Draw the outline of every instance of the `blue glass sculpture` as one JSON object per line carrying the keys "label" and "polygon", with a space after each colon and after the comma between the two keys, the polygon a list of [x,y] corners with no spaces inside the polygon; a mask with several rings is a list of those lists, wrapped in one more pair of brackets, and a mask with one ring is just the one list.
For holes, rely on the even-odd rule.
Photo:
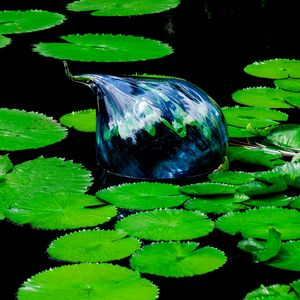
{"label": "blue glass sculpture", "polygon": [[96,131],[97,153],[97,160],[101,168],[111,173],[123,176],[149,180],[175,179],[195,176],[209,172],[218,167],[226,153],[228,141],[227,129],[223,114],[218,106],[206,93],[196,86],[184,80],[172,78],[120,77],[97,74],[89,74],[72,76],[66,68],[68,75],[72,80],[86,84],[93,90],[97,98],[97,127]]}

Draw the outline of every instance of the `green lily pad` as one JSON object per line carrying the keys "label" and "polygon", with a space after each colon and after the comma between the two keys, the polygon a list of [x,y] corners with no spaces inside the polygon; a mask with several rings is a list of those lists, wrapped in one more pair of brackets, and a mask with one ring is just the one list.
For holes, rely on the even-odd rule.
{"label": "green lily pad", "polygon": [[279,121],[285,121],[288,119],[288,115],[282,112],[261,107],[244,107],[237,106],[233,107],[226,107],[222,108],[227,124],[238,127],[245,128],[248,126],[251,126],[251,128],[264,128],[269,126],[273,126],[279,124],[278,120]]}
{"label": "green lily pad", "polygon": [[240,193],[252,196],[258,194],[267,189],[268,189],[268,185],[267,184],[257,180],[256,180],[249,183],[243,184],[238,186],[237,188],[237,192]]}
{"label": "green lily pad", "polygon": [[237,188],[233,185],[218,183],[206,182],[202,182],[204,183],[200,183],[183,186],[180,188],[181,192],[185,193],[189,195],[197,196],[208,195],[216,195],[229,194],[233,194],[235,193]]}
{"label": "green lily pad", "polygon": [[270,227],[274,228],[281,233],[282,240],[295,239],[300,238],[300,212],[290,209],[270,207],[265,207],[257,209],[250,209],[243,212],[232,212],[220,217],[215,224],[216,228],[232,235],[239,233],[241,233],[244,238],[255,238],[268,239],[268,230]]}
{"label": "green lily pad", "polygon": [[60,123],[67,127],[72,128],[79,131],[86,132],[95,132],[96,130],[96,110],[94,109],[87,109],[89,110],[84,110],[76,112],[73,112],[65,115],[60,118]]}
{"label": "green lily pad", "polygon": [[245,72],[251,75],[264,78],[277,79],[281,79],[290,77],[295,78],[300,78],[300,61],[292,59],[280,59],[276,59],[266,60],[247,65],[244,69]]}
{"label": "green lily pad", "polygon": [[300,209],[300,196],[296,196],[296,198],[295,196],[291,202],[290,201],[290,206],[294,208]]}
{"label": "green lily pad", "polygon": [[117,186],[113,186],[106,189],[101,190],[96,193],[97,197],[110,203],[120,208],[138,210],[149,210],[157,208],[164,208],[178,206],[180,205],[190,197],[180,193],[180,190],[178,186],[170,184],[156,183],[144,182],[140,182],[142,183],[126,184]]}
{"label": "green lily pad", "polygon": [[65,138],[67,134],[66,130],[59,124],[53,120],[53,119],[37,113],[21,111],[13,109],[2,109],[0,111],[0,132],[2,133],[0,136],[0,150],[5,151],[10,151],[28,149],[34,149],[55,143]]}
{"label": "green lily pad", "polygon": [[247,252],[251,253],[253,256],[255,261],[260,262],[264,262],[269,260],[274,257],[278,254],[281,247],[281,234],[275,229],[270,227],[268,236],[266,241],[261,241],[250,238],[250,239],[243,240],[238,243],[238,247],[244,251]]}
{"label": "green lily pad", "polygon": [[299,92],[300,90],[300,79],[288,78],[286,79],[278,79],[274,81],[275,84],[278,88],[294,92]]}
{"label": "green lily pad", "polygon": [[205,274],[221,267],[226,263],[227,259],[223,252],[215,248],[208,246],[199,249],[199,243],[191,242],[182,243],[178,242],[164,242],[144,246],[144,247],[136,252],[132,257],[130,261],[130,264],[132,268],[142,273],[145,273],[168,277],[187,277]]}
{"label": "green lily pad", "polygon": [[277,285],[266,286],[262,285],[257,289],[247,294],[244,300],[294,300],[299,299],[297,295],[289,285],[283,285],[275,284]]}
{"label": "green lily pad", "polygon": [[140,246],[140,242],[136,239],[128,236],[124,231],[86,230],[82,231],[76,232],[62,236],[52,242],[47,250],[48,253],[52,258],[69,262],[105,262],[122,259],[134,253]]}
{"label": "green lily pad", "polygon": [[107,222],[113,217],[117,215],[117,211],[115,207],[106,204],[98,200],[96,197],[84,194],[78,194],[57,193],[45,196],[37,196],[31,199],[21,200],[21,201],[17,199],[14,203],[11,203],[9,208],[5,212],[5,216],[10,220],[18,224],[30,224],[32,227],[37,228],[53,230],[57,229],[60,230],[94,226]]}
{"label": "green lily pad", "polygon": [[11,161],[8,156],[9,155],[3,155],[1,156],[0,157],[0,181],[4,180],[7,173],[8,172],[13,168],[13,165]]}
{"label": "green lily pad", "polygon": [[260,131],[250,131],[244,128],[236,127],[228,125],[228,134],[229,138],[250,138],[255,137],[260,135],[259,132]]}
{"label": "green lily pad", "polygon": [[266,141],[276,146],[289,150],[296,151],[300,151],[300,125],[296,124],[282,124],[284,125],[280,125],[271,132],[267,137]]}
{"label": "green lily pad", "polygon": [[204,197],[192,199],[185,203],[185,208],[189,210],[196,210],[200,211],[204,213],[211,213],[220,214],[238,210],[246,209],[248,207],[242,203],[250,198],[246,195],[242,194],[231,194],[233,195],[226,196],[207,198],[202,198]]}
{"label": "green lily pad", "polygon": [[291,284],[291,286],[298,294],[299,296],[300,292],[300,280],[295,280],[297,281],[293,281]]}
{"label": "green lily pad", "polygon": [[223,172],[215,171],[208,176],[209,179],[215,182],[229,184],[236,185],[245,184],[251,182],[255,180],[255,178],[253,174],[244,172],[224,171]]}
{"label": "green lily pad", "polygon": [[300,271],[300,241],[287,241],[289,242],[282,243],[280,250],[277,256],[267,263],[270,266],[286,270],[295,271]]}
{"label": "green lily pad", "polygon": [[5,47],[11,43],[11,39],[7,37],[0,35],[0,48],[4,48]]}
{"label": "green lily pad", "polygon": [[73,35],[61,36],[62,39],[69,43],[40,43],[35,45],[33,50],[44,56],[67,60],[91,62],[127,62],[152,59],[161,58],[174,52],[170,46],[159,41],[149,39],[141,37],[120,35],[104,34],[86,34],[82,35],[76,34],[71,34]]}
{"label": "green lily pad", "polygon": [[251,199],[246,202],[247,205],[259,207],[275,206],[276,207],[284,207],[289,206],[289,205],[293,199],[293,198],[283,194],[277,194],[270,196],[266,197],[262,197],[255,199]]}
{"label": "green lily pad", "polygon": [[113,300],[111,299],[134,300],[155,300],[158,296],[158,289],[153,283],[148,280],[141,278],[138,273],[124,267],[104,263],[102,264],[80,264],[57,267],[37,274],[30,278],[22,284],[17,293],[18,300],[46,300],[50,299],[61,300],[71,299],[75,300],[90,299]]}
{"label": "green lily pad", "polygon": [[197,211],[188,211],[176,209],[160,209],[151,211],[143,212],[131,215],[119,221],[115,225],[116,229],[120,229],[125,231],[131,236],[147,240],[152,240],[156,241],[163,240],[185,240],[194,239],[206,235],[213,230],[213,222],[205,215]]}
{"label": "green lily pad", "polygon": [[12,203],[16,201],[21,201],[25,200],[30,201],[35,197],[50,196],[53,194],[62,192],[73,193],[85,193],[91,184],[91,173],[85,169],[79,164],[57,158],[47,158],[39,157],[39,158],[14,166],[11,172],[7,173],[5,176],[5,180],[0,187],[0,213]]}
{"label": "green lily pad", "polygon": [[98,16],[125,16],[140,15],[156,13],[162,12],[170,9],[174,8],[179,5],[180,1],[178,0],[131,0],[130,2],[122,0],[80,0],[68,4],[67,7],[68,10],[77,12],[90,11],[94,11],[91,15]]}
{"label": "green lily pad", "polygon": [[37,10],[29,10],[25,11],[0,11],[0,21],[1,19],[0,27],[0,34],[9,34],[24,33],[42,30],[47,29],[60,24],[64,22],[65,18],[64,15],[47,11]]}

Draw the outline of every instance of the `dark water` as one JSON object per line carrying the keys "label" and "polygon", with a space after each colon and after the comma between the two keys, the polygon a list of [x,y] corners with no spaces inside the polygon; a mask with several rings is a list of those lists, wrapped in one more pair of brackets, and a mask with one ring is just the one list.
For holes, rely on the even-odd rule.
{"label": "dark water", "polygon": [[[61,61],[40,56],[31,51],[31,45],[39,42],[57,41],[59,36],[74,33],[118,33],[139,35],[159,39],[169,43],[175,48],[175,54],[159,60],[131,63],[70,63],[70,68],[73,73],[104,73],[116,75],[136,73],[165,74],[184,78],[198,85],[221,105],[233,105],[230,95],[237,89],[249,86],[264,85],[271,85],[270,81],[251,77],[241,71],[245,65],[254,61],[279,57],[300,59],[299,30],[299,19],[295,1],[247,1],[185,1],[176,9],[162,14],[137,17],[113,18],[102,18],[92,17],[88,14],[67,12],[64,8],[69,1],[57,0],[41,1],[1,0],[0,9],[22,9],[37,8],[64,13],[69,18],[64,24],[46,31],[12,36],[13,44],[0,50],[1,83],[0,96],[0,106],[42,112],[57,119],[62,115],[71,111],[95,107],[95,100],[93,95],[86,87],[73,83],[66,78]],[[230,237],[215,230],[212,234],[199,240],[202,246],[209,245],[215,246],[223,250],[229,258],[225,266],[214,272],[201,276],[178,280],[161,278],[154,276],[144,276],[160,286],[160,299],[181,299],[243,299],[246,293],[262,284],[287,283],[299,278],[296,272],[285,271],[253,263],[250,258],[235,247],[239,237]],[[60,264],[47,258],[46,249],[52,240],[63,232],[51,232],[31,229],[27,226],[18,226],[3,220],[0,224],[1,240],[1,294],[0,298],[6,300],[13,299],[19,285],[29,277],[43,270]],[[14,152],[10,156],[15,164],[43,155],[47,157],[55,156],[68,158],[83,164],[94,173],[96,179],[92,191],[97,190],[101,183],[97,174],[93,134],[82,134],[70,131],[69,137],[60,143],[37,150]],[[129,260],[123,260],[121,264],[126,265]]]}

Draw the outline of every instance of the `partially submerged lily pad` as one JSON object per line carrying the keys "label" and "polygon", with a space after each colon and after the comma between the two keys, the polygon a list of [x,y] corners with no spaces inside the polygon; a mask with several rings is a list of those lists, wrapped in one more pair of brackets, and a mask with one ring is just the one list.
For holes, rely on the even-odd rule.
{"label": "partially submerged lily pad", "polygon": [[0,35],[0,48],[4,48],[5,47],[11,43],[11,39],[7,37]]}
{"label": "partially submerged lily pad", "polygon": [[53,299],[57,300],[76,299],[93,299],[110,300],[114,299],[131,300],[155,300],[158,296],[158,289],[153,283],[148,280],[141,278],[139,274],[127,268],[110,264],[102,263],[104,264],[80,264],[57,267],[37,274],[30,278],[22,284],[17,293],[18,300],[42,300]]}
{"label": "partially submerged lily pad", "polygon": [[207,182],[202,182],[204,183],[199,183],[183,186],[180,188],[181,192],[185,193],[186,194],[195,196],[208,195],[216,195],[229,194],[233,194],[235,193],[237,188],[233,185],[219,183]]}
{"label": "partially submerged lily pad", "polygon": [[178,206],[182,204],[186,200],[190,197],[186,195],[181,193],[178,186],[170,184],[159,183],[141,182],[142,183],[126,184],[116,186],[112,186],[106,189],[101,190],[96,193],[97,197],[110,203],[120,208],[138,210],[145,210],[159,208],[164,208]]}
{"label": "partially submerged lily pad", "polygon": [[247,210],[243,212],[232,212],[220,217],[215,224],[216,228],[233,235],[238,233],[242,234],[244,238],[255,238],[268,239],[268,230],[271,226],[280,232],[282,240],[296,239],[300,237],[300,212],[290,209],[270,207],[265,207],[263,208]]}
{"label": "partially submerged lily pad", "polygon": [[44,56],[49,57],[66,60],[93,62],[127,62],[152,59],[161,58],[174,52],[170,46],[159,41],[141,37],[127,35],[97,34],[85,34],[83,35],[75,34],[60,37],[68,43],[40,43],[35,45],[33,50]]}
{"label": "partially submerged lily pad", "polygon": [[71,11],[79,12],[88,11],[93,11],[91,14],[95,16],[125,16],[140,15],[156,13],[162,12],[178,6],[180,2],[179,0],[132,0],[129,2],[125,0],[78,0],[67,5],[67,9]]}
{"label": "partially submerged lily pad", "polygon": [[152,240],[156,241],[163,240],[187,240],[197,238],[206,235],[213,230],[213,222],[205,215],[197,211],[188,211],[176,209],[161,209],[157,210],[149,211],[131,215],[120,220],[115,225],[116,229],[121,229],[128,233],[131,236],[147,240]]}
{"label": "partially submerged lily pad", "polygon": [[140,247],[140,243],[136,238],[128,237],[124,231],[115,231],[111,230],[107,231],[103,230],[86,230],[82,231],[76,232],[62,236],[52,242],[47,250],[48,254],[53,258],[69,262],[107,262],[124,258],[134,253]]}
{"label": "partially submerged lily pad", "polygon": [[212,173],[207,177],[211,180],[215,182],[235,185],[244,184],[254,181],[255,179],[254,175],[252,173],[240,172],[228,171],[225,171],[221,172],[214,172]]}
{"label": "partially submerged lily pad", "polygon": [[295,92],[299,92],[300,90],[300,79],[290,78],[286,78],[288,79],[279,79],[274,81],[275,85],[279,88],[290,91]]}
{"label": "partially submerged lily pad", "polygon": [[76,112],[74,112],[64,115],[60,118],[60,122],[65,126],[70,128],[74,128],[76,130],[84,132],[95,132],[96,130],[96,110],[94,109],[87,109],[89,110],[84,110]]}
{"label": "partially submerged lily pad", "polygon": [[130,264],[132,268],[142,273],[145,273],[168,277],[187,277],[204,274],[218,269],[226,263],[227,259],[223,252],[215,248],[208,246],[199,249],[199,243],[189,242],[184,243],[174,242],[164,242],[144,246],[144,247],[136,252],[132,257],[130,261]]}
{"label": "partially submerged lily pad", "polygon": [[57,142],[65,138],[67,134],[66,130],[58,123],[53,120],[53,119],[37,113],[31,112],[27,112],[14,109],[8,109],[2,108],[0,111],[0,132],[3,132],[0,136],[0,150],[5,151],[10,151],[28,149],[34,149],[46,146]]}
{"label": "partially submerged lily pad", "polygon": [[293,202],[293,197],[290,197],[286,195],[282,194],[274,194],[276,195],[260,196],[260,198],[254,198],[247,201],[246,204],[251,206],[262,207],[272,206],[279,207],[284,207],[289,206],[292,200]]}

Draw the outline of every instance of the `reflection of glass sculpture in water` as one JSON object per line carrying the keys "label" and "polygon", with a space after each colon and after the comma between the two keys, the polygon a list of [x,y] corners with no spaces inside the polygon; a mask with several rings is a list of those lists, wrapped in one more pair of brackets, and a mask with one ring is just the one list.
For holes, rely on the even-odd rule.
{"label": "reflection of glass sculpture in water", "polygon": [[225,155],[228,141],[227,130],[223,115],[218,106],[208,95],[196,86],[184,80],[171,78],[123,77],[90,74],[73,76],[66,69],[69,77],[74,80],[86,84],[93,90],[97,97],[97,157],[99,165],[108,172],[129,177],[151,179],[165,179],[182,178],[199,175],[213,170],[221,163]]}

